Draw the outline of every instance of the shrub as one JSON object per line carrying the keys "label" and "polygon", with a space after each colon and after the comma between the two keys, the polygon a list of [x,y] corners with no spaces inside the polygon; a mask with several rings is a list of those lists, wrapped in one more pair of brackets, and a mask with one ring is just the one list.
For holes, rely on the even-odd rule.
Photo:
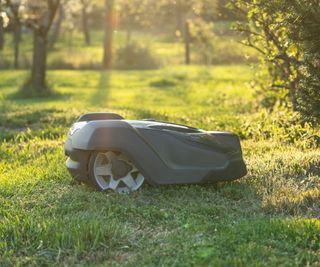
{"label": "shrub", "polygon": [[242,13],[246,18],[246,22],[237,22],[236,29],[246,36],[244,44],[257,50],[262,56],[262,64],[269,70],[269,86],[265,87],[269,97],[268,91],[281,91],[286,90],[286,95],[280,94],[282,103],[287,102],[293,107],[293,110],[298,111],[308,119],[314,119],[319,120],[320,110],[320,96],[319,92],[320,88],[319,84],[320,78],[319,68],[320,62],[319,32],[320,20],[320,1],[294,0],[290,1],[278,0],[267,1],[261,0],[250,1],[240,0],[232,0],[231,5],[238,13]]}
{"label": "shrub", "polygon": [[289,37],[300,45],[303,57],[301,61],[303,61],[299,69],[301,77],[297,87],[297,100],[299,105],[298,110],[308,118],[315,118],[320,120],[320,74],[319,70],[320,64],[320,45],[319,47],[320,39],[319,31],[320,23],[320,1],[318,0],[309,1],[301,0],[294,0],[290,5],[291,11],[287,23],[290,30]]}
{"label": "shrub", "polygon": [[142,47],[135,43],[131,43],[121,48],[117,51],[116,55],[115,68],[120,69],[132,70],[137,69],[155,69],[159,67],[159,62],[151,52],[149,48],[145,47]]}
{"label": "shrub", "polygon": [[302,116],[298,112],[294,112],[286,108],[280,107],[275,107],[272,113],[268,112],[267,110],[263,110],[254,117],[244,122],[243,126],[238,133],[243,139],[253,139],[258,141],[263,140],[276,140],[285,144],[294,144],[301,148],[320,147],[320,132],[319,127],[315,127],[309,122],[304,120]]}

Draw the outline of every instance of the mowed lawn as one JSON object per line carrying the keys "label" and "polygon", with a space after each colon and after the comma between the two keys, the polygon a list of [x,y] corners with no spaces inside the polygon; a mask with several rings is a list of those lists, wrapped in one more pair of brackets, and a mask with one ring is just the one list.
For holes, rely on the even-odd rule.
{"label": "mowed lawn", "polygon": [[[254,94],[250,83],[256,69],[241,65],[209,67],[172,67],[151,71],[114,71],[109,73],[96,71],[50,71],[48,76],[57,94],[49,98],[24,100],[16,98],[15,93],[28,74],[23,71],[0,71],[0,266],[68,266],[284,266],[320,266],[320,149],[283,143],[278,140],[254,138],[246,133],[249,124],[263,128],[259,111],[254,101]],[[234,182],[214,185],[170,186],[154,187],[147,185],[137,192],[126,195],[120,195],[110,192],[96,192],[87,186],[74,183],[65,166],[65,157],[63,151],[64,140],[69,127],[81,114],[91,111],[115,111],[129,119],[152,118],[182,123],[208,130],[219,130],[234,131],[242,137],[243,150],[249,173],[246,177]]]}

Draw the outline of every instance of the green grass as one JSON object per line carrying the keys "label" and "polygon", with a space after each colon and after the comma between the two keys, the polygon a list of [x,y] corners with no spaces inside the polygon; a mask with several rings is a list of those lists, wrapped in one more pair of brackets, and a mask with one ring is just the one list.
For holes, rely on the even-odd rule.
{"label": "green grass", "polygon": [[[249,83],[255,70],[243,65],[213,67],[179,66],[153,71],[102,72],[88,71],[50,71],[48,76],[58,94],[52,98],[34,99],[16,99],[14,93],[27,76],[26,72],[0,71],[0,266],[69,266],[285,266],[320,266],[320,150],[314,145],[304,146],[302,139],[292,143],[281,138],[264,136],[258,130],[266,127],[271,119],[255,106],[252,90]],[[129,195],[96,192],[86,186],[74,183],[66,170],[63,146],[66,133],[71,124],[79,115],[89,111],[116,111],[128,118],[137,119],[146,117],[183,123],[209,130],[222,130],[235,131],[245,138],[242,142],[244,154],[249,173],[246,177],[234,182],[215,185],[170,186],[154,187],[146,185],[139,191]],[[246,133],[249,124],[255,131],[256,137]],[[270,123],[274,130],[281,132],[276,123]],[[316,129],[310,130],[314,136],[320,132]]]}

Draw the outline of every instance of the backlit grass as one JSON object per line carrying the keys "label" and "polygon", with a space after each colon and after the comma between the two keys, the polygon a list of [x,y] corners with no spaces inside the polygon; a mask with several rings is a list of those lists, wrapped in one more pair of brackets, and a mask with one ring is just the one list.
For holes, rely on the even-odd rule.
{"label": "backlit grass", "polygon": [[320,266],[320,150],[315,146],[305,147],[282,142],[276,139],[250,138],[242,140],[244,155],[249,171],[248,175],[239,181],[214,185],[170,186],[154,187],[146,185],[139,191],[129,195],[96,192],[86,186],[74,183],[66,170],[63,146],[66,133],[71,124],[80,115],[89,111],[115,111],[130,119],[153,118],[188,124],[210,130],[226,130],[244,134],[245,124],[249,122],[258,128],[261,122],[257,120],[261,111],[256,109],[253,103],[253,92],[249,84],[254,69],[244,66],[236,65],[211,67],[174,67],[153,71],[104,72],[86,71],[49,71],[49,77],[57,93],[55,97],[39,99],[17,99],[14,94],[26,76],[26,72],[0,71],[0,266],[50,266],[54,265],[107,266],[286,266]]}

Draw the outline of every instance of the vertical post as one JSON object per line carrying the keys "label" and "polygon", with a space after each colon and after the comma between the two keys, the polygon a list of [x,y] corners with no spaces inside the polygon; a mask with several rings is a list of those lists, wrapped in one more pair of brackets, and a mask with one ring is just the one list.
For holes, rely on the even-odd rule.
{"label": "vertical post", "polygon": [[185,64],[188,65],[190,64],[190,32],[189,23],[188,19],[185,23],[185,32],[184,36],[185,42]]}

